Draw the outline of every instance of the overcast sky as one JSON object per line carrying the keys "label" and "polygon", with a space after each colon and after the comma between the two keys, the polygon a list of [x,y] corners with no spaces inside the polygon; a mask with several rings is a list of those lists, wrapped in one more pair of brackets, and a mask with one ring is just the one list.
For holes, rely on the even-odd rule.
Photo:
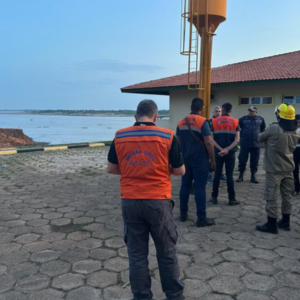
{"label": "overcast sky", "polygon": [[[156,101],[160,109],[169,109],[168,97],[146,95],[122,94],[119,88],[141,82],[181,74],[187,72],[187,58],[180,55],[181,0],[33,0],[0,0],[0,109],[135,109],[138,102],[146,97]],[[227,0],[227,20],[218,27],[213,45],[213,67],[263,57],[300,50],[299,0]]]}

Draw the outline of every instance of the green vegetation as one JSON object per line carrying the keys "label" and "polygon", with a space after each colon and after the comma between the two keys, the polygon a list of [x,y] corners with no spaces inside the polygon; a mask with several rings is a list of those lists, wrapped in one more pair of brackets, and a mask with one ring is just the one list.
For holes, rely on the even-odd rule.
{"label": "green vegetation", "polygon": [[[26,113],[33,114],[40,114],[62,115],[79,116],[97,116],[101,115],[108,116],[132,116],[135,114],[135,110],[33,110],[31,111],[27,110]],[[159,110],[159,115],[169,116],[169,110]]]}

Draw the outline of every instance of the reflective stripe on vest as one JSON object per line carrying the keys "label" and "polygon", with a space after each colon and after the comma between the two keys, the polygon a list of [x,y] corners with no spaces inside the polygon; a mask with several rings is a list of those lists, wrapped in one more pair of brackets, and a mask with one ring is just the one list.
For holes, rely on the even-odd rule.
{"label": "reflective stripe on vest", "polygon": [[171,189],[169,153],[171,146],[174,133],[170,130],[153,126],[133,126],[117,131],[114,142],[119,163],[121,174],[121,199],[171,199]]}
{"label": "reflective stripe on vest", "polygon": [[[203,116],[202,118],[200,115],[189,114],[187,117],[192,130],[196,132],[201,133],[201,129],[203,125],[206,120]],[[189,130],[185,118],[184,118],[179,121],[178,126],[179,130]]]}

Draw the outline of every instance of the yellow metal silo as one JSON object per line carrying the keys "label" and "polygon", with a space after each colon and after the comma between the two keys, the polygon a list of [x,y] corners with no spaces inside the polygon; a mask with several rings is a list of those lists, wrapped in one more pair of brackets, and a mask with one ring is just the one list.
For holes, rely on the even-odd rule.
{"label": "yellow metal silo", "polygon": [[[205,107],[202,115],[209,119],[211,87],[211,67],[212,45],[212,38],[216,30],[220,23],[226,20],[227,0],[182,0],[182,39],[181,54],[188,55],[189,60],[188,67],[188,89],[199,89],[199,97],[203,99]],[[201,38],[201,46],[199,46],[199,34]]]}

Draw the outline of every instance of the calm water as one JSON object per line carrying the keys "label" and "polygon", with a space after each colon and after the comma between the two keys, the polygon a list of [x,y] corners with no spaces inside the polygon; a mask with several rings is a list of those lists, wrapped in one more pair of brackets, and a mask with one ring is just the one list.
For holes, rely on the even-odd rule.
{"label": "calm water", "polygon": [[6,114],[0,114],[0,128],[15,128],[22,129],[25,134],[37,142],[47,142],[52,144],[76,143],[102,141],[108,141],[113,139],[115,131],[121,128],[129,126],[135,122],[134,117],[104,117],[64,116],[42,115],[28,115]]}

